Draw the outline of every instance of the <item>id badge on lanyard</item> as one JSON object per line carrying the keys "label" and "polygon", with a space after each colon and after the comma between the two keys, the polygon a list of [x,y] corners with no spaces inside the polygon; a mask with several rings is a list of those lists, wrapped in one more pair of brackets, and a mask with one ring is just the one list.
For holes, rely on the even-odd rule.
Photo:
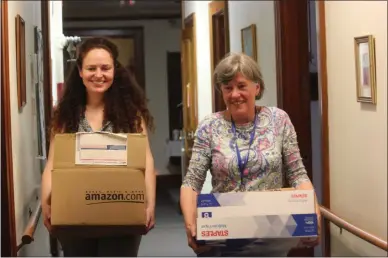
{"label": "id badge on lanyard", "polygon": [[238,166],[240,174],[241,181],[241,185],[242,189],[240,190],[245,190],[244,175],[248,175],[248,170],[246,167],[248,162],[250,149],[254,139],[255,135],[256,127],[257,114],[255,111],[254,126],[250,134],[250,138],[249,143],[248,152],[243,161],[241,155],[237,142],[237,138],[236,127],[235,123],[232,117],[232,130],[236,141],[235,143],[236,151],[238,162]]}

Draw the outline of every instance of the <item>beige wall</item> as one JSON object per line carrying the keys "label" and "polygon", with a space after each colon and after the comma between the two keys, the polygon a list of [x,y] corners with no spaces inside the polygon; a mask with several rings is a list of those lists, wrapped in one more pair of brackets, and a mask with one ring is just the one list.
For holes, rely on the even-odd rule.
{"label": "beige wall", "polygon": [[[387,5],[386,1],[329,1],[325,2],[326,18],[328,92],[329,105],[330,181],[331,209],[346,220],[382,238],[387,240]],[[377,97],[377,105],[363,104],[356,102],[356,84],[354,46],[353,38],[361,35],[374,34],[376,41]],[[332,256],[355,255],[359,256],[386,255],[386,253],[345,232],[340,236],[338,228],[332,226]]]}
{"label": "beige wall", "polygon": [[49,1],[50,15],[50,41],[51,63],[51,78],[52,100],[53,106],[57,105],[58,100],[57,97],[57,83],[64,83],[63,50],[64,38],[63,34],[62,23],[63,19],[62,14],[62,7],[63,3],[59,0]]}
{"label": "beige wall", "polygon": [[209,3],[212,1],[184,1],[184,17],[187,17],[193,13],[195,14],[196,32],[196,48],[197,76],[197,80],[198,100],[201,104],[198,103],[198,119],[200,120],[212,112],[212,95],[211,74],[210,70],[211,64],[210,54],[209,11]]}
{"label": "beige wall", "polygon": [[276,55],[274,5],[274,1],[228,1],[229,13],[230,50],[230,52],[242,52],[241,39],[241,29],[249,26],[252,24],[256,24],[256,33],[257,49],[258,63],[261,68],[266,87],[266,91],[261,100],[257,102],[260,105],[273,106],[277,106]]}
{"label": "beige wall", "polygon": [[[35,205],[32,201],[35,193],[39,192],[39,188],[41,176],[37,156],[37,133],[34,91],[31,74],[31,67],[32,55],[34,51],[34,26],[41,26],[41,22],[40,1],[8,1],[9,47],[9,54],[10,60],[9,64],[10,72],[10,92],[11,114],[12,144],[14,188],[15,216],[17,242],[20,244],[23,231],[28,221],[29,216],[28,209],[34,209]],[[27,103],[19,113],[18,107],[17,94],[16,48],[15,29],[15,17],[18,13],[25,21],[26,49],[26,81]]]}

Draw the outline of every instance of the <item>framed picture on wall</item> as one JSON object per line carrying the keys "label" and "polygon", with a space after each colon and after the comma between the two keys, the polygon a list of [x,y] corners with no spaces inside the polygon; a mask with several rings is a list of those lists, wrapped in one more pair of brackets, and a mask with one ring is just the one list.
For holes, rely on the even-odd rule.
{"label": "framed picture on wall", "polygon": [[245,28],[241,29],[241,38],[242,52],[251,57],[256,61],[257,61],[257,52],[256,33],[256,26],[257,25],[253,24]]}
{"label": "framed picture on wall", "polygon": [[357,101],[362,102],[376,104],[376,79],[375,46],[374,38],[371,34],[366,36],[358,37],[354,38],[355,58],[356,80]]}
{"label": "framed picture on wall", "polygon": [[20,111],[25,105],[27,101],[26,84],[26,63],[25,30],[25,22],[21,16],[17,15],[15,18],[16,42],[16,59],[17,83],[18,103],[18,107]]}
{"label": "framed picture on wall", "polygon": [[[34,62],[36,62],[36,69],[34,77],[36,78],[34,85],[34,89],[37,120],[38,144],[38,155],[42,157],[46,157],[46,148],[45,150],[46,142],[45,127],[46,127],[45,123],[44,108],[44,90],[43,79],[44,81],[43,74],[43,37],[42,32],[36,25],[34,28],[34,56],[35,54]],[[45,160],[41,160],[42,167],[44,167],[42,163]]]}

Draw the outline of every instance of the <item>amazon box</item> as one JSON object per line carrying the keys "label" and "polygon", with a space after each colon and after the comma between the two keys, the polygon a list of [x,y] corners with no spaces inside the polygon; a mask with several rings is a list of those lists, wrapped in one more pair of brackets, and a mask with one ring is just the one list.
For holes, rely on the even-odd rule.
{"label": "amazon box", "polygon": [[317,216],[315,212],[315,195],[314,190],[278,189],[274,191],[242,192],[199,194],[197,202],[197,239],[200,244],[227,246],[238,243],[248,249],[255,245],[266,245],[269,247],[271,243],[276,243],[277,248],[283,246],[285,250],[295,247],[301,238],[308,237],[317,237]]}
{"label": "amazon box", "polygon": [[116,134],[99,132],[101,133],[94,133],[58,134],[55,138],[54,147],[54,159],[52,175],[51,222],[55,235],[73,235],[95,237],[114,235],[144,234],[146,222],[145,206],[146,194],[144,175],[146,160],[146,148],[147,140],[146,136],[139,134]]}

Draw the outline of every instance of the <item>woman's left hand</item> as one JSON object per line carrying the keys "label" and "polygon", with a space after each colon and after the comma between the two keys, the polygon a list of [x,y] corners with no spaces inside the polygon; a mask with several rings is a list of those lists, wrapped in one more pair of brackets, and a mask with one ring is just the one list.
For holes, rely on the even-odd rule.
{"label": "woman's left hand", "polygon": [[154,227],[155,223],[155,213],[154,208],[150,207],[147,207],[146,210],[146,223],[147,231],[151,230]]}
{"label": "woman's left hand", "polygon": [[319,245],[320,241],[320,237],[318,235],[317,237],[307,238],[302,238],[301,241],[301,247],[305,247],[307,248],[314,247],[318,245]]}
{"label": "woman's left hand", "polygon": [[[315,200],[315,211],[317,218],[317,235],[316,237],[312,237],[302,238],[300,242],[300,247],[305,247],[309,248],[310,247],[314,247],[320,244],[321,229],[321,225],[322,225],[320,208],[316,195],[314,196]],[[299,184],[296,188],[300,190],[314,190],[314,188],[311,182],[310,181],[306,181]]]}

